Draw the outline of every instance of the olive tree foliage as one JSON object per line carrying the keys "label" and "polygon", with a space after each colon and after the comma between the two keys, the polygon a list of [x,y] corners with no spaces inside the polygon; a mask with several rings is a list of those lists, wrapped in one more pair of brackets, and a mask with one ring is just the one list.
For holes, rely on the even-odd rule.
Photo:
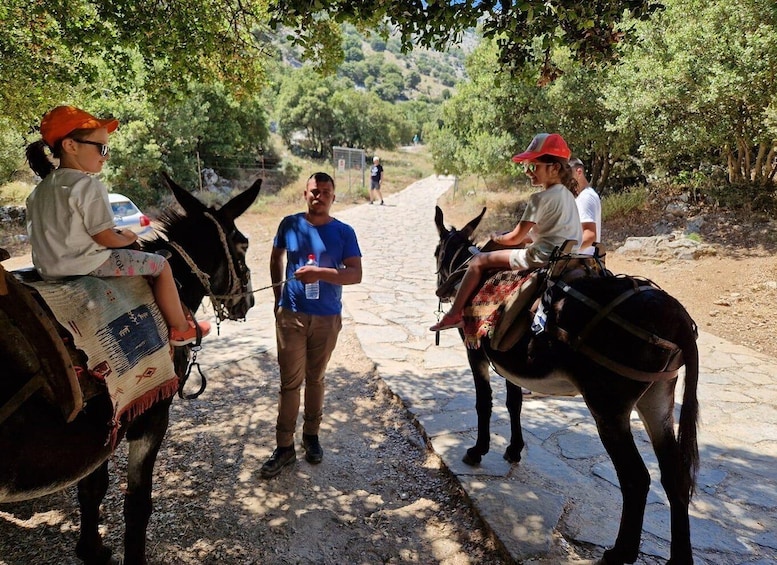
{"label": "olive tree foliage", "polygon": [[608,106],[618,114],[616,129],[637,131],[642,141],[645,157],[654,161],[661,170],[673,173],[721,168],[732,184],[752,183],[762,184],[774,179],[777,142],[777,129],[774,118],[777,98],[777,4],[772,0],[665,0],[666,9],[652,21],[637,25],[637,40],[626,46],[612,82],[606,89]]}
{"label": "olive tree foliage", "polygon": [[87,0],[4,0],[0,5],[0,100],[4,113],[1,140],[10,155],[19,155],[17,163],[0,161],[0,179],[7,178],[12,170],[23,167],[23,146],[37,138],[36,129],[44,112],[59,104],[76,104],[98,115],[113,115],[121,121],[120,130],[112,136],[112,157],[105,176],[122,182],[118,185],[150,197],[155,191],[152,173],[166,168],[174,173],[185,169],[162,139],[182,139],[183,131],[155,131],[164,112],[180,106],[188,95],[201,96],[192,88],[201,85],[224,89],[224,94],[251,101],[264,83],[263,67],[267,60],[266,46],[261,31],[267,29],[269,0],[202,0],[194,3],[175,0],[114,0],[107,2]]}
{"label": "olive tree foliage", "polygon": [[160,171],[167,171],[180,184],[192,190],[199,187],[200,169],[211,168],[220,176],[232,180],[240,180],[244,170],[256,169],[258,155],[266,149],[269,135],[266,114],[257,97],[243,97],[238,100],[221,84],[191,86],[185,98],[175,97],[145,105],[122,101],[114,114],[125,116],[117,132],[111,136],[111,157],[103,176],[115,191],[125,193],[142,206],[162,203],[169,195],[159,176]]}
{"label": "olive tree foliage", "polygon": [[333,95],[340,89],[348,88],[347,83],[338,85],[338,80],[331,76],[322,77],[310,67],[304,67],[289,73],[285,76],[276,101],[276,111],[278,127],[284,143],[290,147],[296,145],[317,156],[325,155],[335,136],[335,113],[330,101]]}
{"label": "olive tree foliage", "polygon": [[380,99],[376,93],[355,90],[352,82],[347,79],[321,75],[314,69],[308,66],[286,73],[280,88],[275,109],[281,137],[288,146],[298,148],[317,157],[326,157],[333,145],[379,149],[391,149],[402,143],[409,143],[414,134],[414,126],[397,107]]}
{"label": "olive tree foliage", "polygon": [[97,80],[100,73],[100,63],[104,62],[118,78],[128,72],[133,74],[139,57],[146,77],[145,89],[150,94],[183,91],[192,83],[222,82],[248,92],[256,90],[262,82],[261,44],[256,41],[254,33],[268,23],[268,0],[202,0],[195,2],[160,0],[4,0],[0,5],[0,79],[0,105],[11,122],[23,130],[36,123],[47,109],[66,100],[80,99],[87,101],[123,95],[134,86],[129,82],[116,81],[111,92],[106,92]]}
{"label": "olive tree foliage", "polygon": [[590,180],[602,191],[613,181],[617,185],[619,180],[610,178],[613,171],[620,172],[633,144],[633,136],[609,130],[609,125],[614,118],[614,113],[606,108],[600,88],[608,79],[608,69],[604,67],[591,68],[571,59],[568,50],[560,47],[554,54],[554,63],[563,73],[551,85],[539,86],[536,82],[537,67],[529,64],[522,74],[512,73],[499,65],[498,45],[491,41],[483,41],[467,61],[468,81],[461,84],[454,96],[443,104],[437,120],[427,128],[426,135],[438,171],[457,174],[474,173],[485,178],[491,175],[518,175],[522,172],[512,164],[510,157],[525,148],[537,132],[561,132],[575,154],[586,163]]}
{"label": "olive tree foliage", "polygon": [[295,31],[300,44],[310,45],[315,34],[320,32],[322,21],[351,22],[363,29],[378,29],[386,21],[399,32],[403,50],[418,46],[436,49],[444,49],[459,40],[464,30],[480,26],[484,37],[497,40],[500,65],[516,70],[522,69],[527,62],[537,62],[540,75],[547,79],[553,79],[558,72],[551,58],[552,50],[561,45],[569,47],[578,59],[588,62],[606,61],[614,54],[613,46],[623,39],[624,31],[619,25],[625,15],[630,14],[636,18],[645,18],[659,7],[659,2],[652,0],[594,0],[587,2],[575,0],[433,0],[422,2],[415,0],[299,0],[274,0],[271,9],[271,24],[287,26]]}

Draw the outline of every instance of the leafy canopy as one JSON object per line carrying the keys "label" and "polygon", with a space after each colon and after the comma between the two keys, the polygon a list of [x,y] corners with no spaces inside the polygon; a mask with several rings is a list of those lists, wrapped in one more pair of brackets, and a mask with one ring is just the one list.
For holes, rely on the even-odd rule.
{"label": "leafy canopy", "polygon": [[[31,0],[4,0],[0,6],[0,80],[0,105],[11,122],[25,128],[53,105],[86,96],[99,97],[102,93],[98,79],[101,63],[107,65],[117,77],[136,76],[135,66],[139,57],[147,80],[145,87],[149,93],[165,93],[178,89],[185,91],[188,84],[195,82],[223,82],[249,92],[259,87],[263,79],[260,65],[261,46],[254,36],[267,22],[267,0],[200,0],[193,2],[178,0]],[[125,91],[119,86],[110,95],[122,95],[133,88],[128,77]]]}
{"label": "leafy canopy", "polygon": [[538,56],[531,46],[538,40],[542,48],[539,56],[542,76],[546,79],[555,78],[557,71],[550,58],[553,48],[562,45],[569,47],[576,58],[584,62],[598,62],[610,59],[614,53],[614,47],[623,37],[624,31],[619,25],[627,14],[638,19],[646,18],[661,6],[654,0],[516,0],[432,0],[425,2],[411,0],[275,0],[271,9],[271,24],[286,26],[296,31],[298,44],[308,46],[320,40],[322,28],[327,22],[351,22],[363,29],[371,28],[381,33],[382,25],[387,21],[400,32],[402,49],[406,51],[417,45],[434,49],[444,49],[459,40],[463,30],[480,27],[485,38],[494,38],[498,43],[500,64],[516,71],[526,63],[537,60]]}

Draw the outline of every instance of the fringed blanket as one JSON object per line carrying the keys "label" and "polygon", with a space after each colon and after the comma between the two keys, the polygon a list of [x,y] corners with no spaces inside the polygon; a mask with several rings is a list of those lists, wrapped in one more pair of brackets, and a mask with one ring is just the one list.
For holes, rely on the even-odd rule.
{"label": "fringed blanket", "polygon": [[[491,339],[503,315],[507,304],[514,303],[518,294],[523,295],[528,283],[537,279],[536,272],[506,270],[499,272],[488,279],[472,300],[471,305],[465,308],[463,316],[465,343],[468,348],[475,349],[479,348],[481,338],[487,336]],[[527,301],[529,296],[523,296]],[[520,308],[526,305],[522,302]]]}
{"label": "fringed blanket", "polygon": [[178,385],[167,340],[168,327],[157,306],[147,281],[141,277],[118,277],[106,279],[84,276],[70,280],[53,282],[26,282],[38,291],[60,324],[72,334],[76,346],[88,356],[88,368],[91,374],[105,381],[113,403],[115,432],[119,425],[128,422],[156,402],[175,394]]}

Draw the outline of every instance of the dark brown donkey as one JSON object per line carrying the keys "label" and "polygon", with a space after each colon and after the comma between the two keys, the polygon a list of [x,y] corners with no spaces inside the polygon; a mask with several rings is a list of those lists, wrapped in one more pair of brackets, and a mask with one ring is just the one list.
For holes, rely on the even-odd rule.
{"label": "dark brown donkey", "polygon": [[[88,401],[72,422],[66,423],[61,410],[37,393],[28,398],[0,424],[0,502],[14,502],[45,495],[77,482],[81,515],[80,536],[76,548],[77,556],[90,565],[114,562],[98,531],[100,505],[109,485],[107,460],[111,454],[112,402],[103,386],[102,393]],[[166,211],[161,220],[166,239],[159,237],[143,244],[144,250],[169,253],[172,270],[180,286],[181,301],[194,312],[205,296],[211,297],[219,318],[242,319],[253,304],[249,271],[245,262],[248,241],[233,223],[255,201],[261,186],[261,180],[217,210],[205,206],[188,192],[166,179],[184,213]],[[125,438],[129,443],[126,496],[124,501],[125,539],[123,562],[127,565],[146,564],[146,531],[152,509],[152,473],[159,448],[167,430],[171,398],[156,403],[127,425],[119,427],[119,439]],[[19,351],[34,338],[24,335],[0,307],[0,360],[17,360],[4,365],[0,384],[0,405],[50,365],[33,359],[20,359]],[[188,357],[188,347],[175,349],[176,373],[182,376]],[[3,350],[10,342],[19,347],[14,352]]]}
{"label": "dark brown donkey", "polygon": [[[491,397],[488,373],[489,366],[515,386],[550,395],[582,395],[596,423],[601,440],[616,470],[623,499],[620,527],[613,548],[607,549],[598,564],[607,565],[634,563],[638,555],[650,476],[637,448],[630,427],[630,413],[635,409],[645,426],[659,463],[662,483],[670,504],[671,522],[670,565],[693,564],[688,508],[694,491],[698,462],[697,432],[698,404],[697,400],[698,362],[695,324],[681,304],[647,281],[626,277],[605,276],[597,278],[583,277],[567,284],[555,285],[545,331],[537,335],[529,330],[512,349],[497,352],[484,337],[478,349],[468,349],[468,358],[475,381],[479,426],[481,406],[487,406],[490,415]],[[436,251],[439,288],[451,288],[446,282],[452,273],[460,272],[470,256],[471,236],[483,216],[483,212],[460,230],[445,228],[442,211],[437,207],[435,221],[441,239]],[[512,439],[513,460],[518,460],[524,444],[520,426],[521,393],[511,395]],[[678,367],[685,362],[685,381],[678,435],[675,435],[674,410]],[[617,358],[622,352],[629,352],[625,358]],[[482,444],[474,446],[482,451]]]}

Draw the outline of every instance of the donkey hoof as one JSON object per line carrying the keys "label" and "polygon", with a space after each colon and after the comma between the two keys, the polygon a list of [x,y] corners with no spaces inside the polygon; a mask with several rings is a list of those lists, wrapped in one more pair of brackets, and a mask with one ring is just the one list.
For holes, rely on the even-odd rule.
{"label": "donkey hoof", "polygon": [[468,449],[465,455],[461,461],[470,466],[477,466],[481,463],[483,454],[480,451],[473,447]]}
{"label": "donkey hoof", "polygon": [[76,550],[77,556],[83,561],[85,565],[115,565],[121,563],[113,553],[110,547],[102,545],[95,549],[87,552],[78,544]]}
{"label": "donkey hoof", "polygon": [[511,445],[510,444],[503,455],[503,459],[512,464],[517,463],[521,461],[521,449],[516,448]]}

